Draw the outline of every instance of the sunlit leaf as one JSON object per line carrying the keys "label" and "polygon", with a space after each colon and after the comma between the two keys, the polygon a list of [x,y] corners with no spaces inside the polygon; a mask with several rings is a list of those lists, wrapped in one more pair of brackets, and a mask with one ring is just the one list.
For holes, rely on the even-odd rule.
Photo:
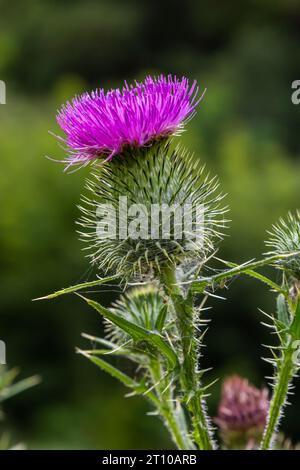
{"label": "sunlit leaf", "polygon": [[[101,358],[88,353],[85,351],[78,350],[79,353],[86,357],[103,371],[109,374],[113,377],[117,379],[126,386],[134,390],[138,394],[145,394],[147,391],[147,387],[142,383],[137,382],[127,375],[112,365],[105,361]],[[159,407],[159,402],[156,396],[150,390],[147,394],[147,397],[154,403]]]}
{"label": "sunlit leaf", "polygon": [[167,360],[171,369],[174,369],[178,365],[178,361],[176,353],[174,351],[165,341],[158,333],[151,331],[146,330],[146,329],[127,320],[117,315],[97,302],[90,299],[86,298],[79,294],[78,295],[82,298],[91,306],[96,310],[102,315],[127,333],[136,341],[145,341],[152,345],[156,347],[160,352]]}
{"label": "sunlit leaf", "polygon": [[62,295],[77,292],[77,291],[93,287],[113,281],[117,279],[119,277],[116,275],[108,277],[107,277],[88,282],[83,283],[68,287],[60,290],[48,295],[34,299],[32,300],[43,300],[55,298]]}

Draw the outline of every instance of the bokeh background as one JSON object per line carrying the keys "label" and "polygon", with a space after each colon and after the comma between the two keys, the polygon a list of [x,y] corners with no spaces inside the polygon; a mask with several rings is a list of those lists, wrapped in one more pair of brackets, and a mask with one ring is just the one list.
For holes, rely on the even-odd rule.
{"label": "bokeh background", "polygon": [[[157,418],[144,416],[149,406],[140,398],[124,399],[125,388],[74,353],[74,347],[87,345],[80,335],[82,331],[100,335],[102,330],[101,319],[72,295],[50,302],[31,302],[32,298],[95,276],[90,270],[75,231],[75,221],[79,214],[77,207],[88,170],[66,175],[61,164],[52,162],[44,157],[63,158],[63,152],[47,130],[58,131],[55,119],[56,109],[74,94],[97,87],[121,86],[123,80],[141,79],[148,73],[174,73],[198,80],[201,89],[208,88],[205,97],[182,139],[187,147],[194,151],[213,173],[217,173],[227,197],[232,221],[228,235],[221,247],[218,256],[240,262],[262,255],[267,229],[282,215],[299,206],[300,189],[299,140],[300,108],[291,103],[291,82],[300,78],[299,62],[300,9],[298,0],[247,0],[241,1],[157,0],[25,0],[18,3],[0,0],[0,79],[7,83],[7,105],[0,105],[0,251],[1,255],[0,278],[0,338],[6,341],[8,364],[20,366],[22,378],[37,372],[43,377],[40,385],[7,402],[5,428],[33,449],[171,448],[172,444]],[[261,343],[270,343],[269,333],[260,323],[262,316],[257,307],[269,312],[274,311],[274,297],[254,280],[242,278],[232,283],[225,293],[227,300],[214,300],[209,314],[212,319],[203,366],[214,367],[207,380],[237,372],[247,377],[258,386],[265,384],[264,375],[270,375],[270,368],[259,359],[264,353]],[[295,442],[300,440],[300,384],[282,426],[286,434]],[[221,384],[215,384],[209,403],[210,414],[215,415]],[[113,294],[103,292],[101,301],[109,303]]]}

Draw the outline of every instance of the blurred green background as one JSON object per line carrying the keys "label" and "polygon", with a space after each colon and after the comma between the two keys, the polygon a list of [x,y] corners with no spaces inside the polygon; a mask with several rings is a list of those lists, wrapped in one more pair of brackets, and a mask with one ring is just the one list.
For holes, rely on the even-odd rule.
{"label": "blurred green background", "polygon": [[[7,105],[0,105],[0,207],[1,293],[0,338],[7,342],[7,358],[10,366],[19,365],[23,377],[37,373],[42,376],[42,384],[6,403],[5,410],[7,415],[6,428],[33,449],[136,448],[169,448],[172,444],[157,418],[144,416],[149,406],[140,398],[124,398],[125,389],[76,354],[73,347],[86,345],[80,335],[82,331],[100,335],[102,330],[101,320],[77,298],[71,296],[48,302],[32,302],[31,299],[77,282],[94,278],[75,232],[79,199],[88,169],[65,175],[62,164],[50,162],[45,156],[61,159],[64,154],[47,130],[58,131],[55,119],[56,108],[76,93],[96,87],[121,86],[123,80],[141,79],[148,73],[174,73],[198,80],[201,89],[208,88],[197,114],[182,138],[185,145],[196,153],[212,172],[218,174],[227,197],[232,221],[226,240],[220,247],[219,256],[239,262],[262,255],[267,230],[278,217],[299,206],[300,187],[299,142],[300,107],[291,103],[291,82],[300,78],[299,61],[300,9],[298,0],[215,1],[139,0],[25,0],[18,3],[0,0],[0,78],[7,84]],[[265,353],[260,345],[273,340],[260,322],[263,318],[257,307],[269,312],[274,310],[273,296],[253,280],[242,278],[230,284],[226,301],[214,300],[209,314],[212,319],[203,366],[215,368],[206,380],[236,372],[261,386],[271,371],[259,358]],[[300,440],[300,389],[299,384],[281,427],[295,441]],[[209,412],[215,415],[220,389],[218,383],[209,402]],[[103,293],[102,299],[109,303],[112,294]]]}

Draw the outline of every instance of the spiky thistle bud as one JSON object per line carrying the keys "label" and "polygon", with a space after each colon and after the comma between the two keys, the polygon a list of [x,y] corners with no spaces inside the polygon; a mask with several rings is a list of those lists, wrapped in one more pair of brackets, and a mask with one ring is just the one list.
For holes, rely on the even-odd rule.
{"label": "spiky thistle bud", "polygon": [[[133,324],[140,326],[148,331],[156,331],[163,328],[167,318],[168,309],[160,290],[153,284],[148,284],[144,286],[130,289],[115,302],[111,309],[118,317],[123,318]],[[131,337],[123,330],[112,323],[106,320],[106,334],[108,339],[112,340],[115,344],[122,345],[126,343]]]}
{"label": "spiky thistle bud", "polygon": [[221,399],[218,410],[218,415],[214,420],[219,427],[222,440],[228,448],[254,448],[259,442],[266,422],[269,405],[267,388],[259,389],[250,384],[248,380],[236,375],[226,379],[223,384],[222,389]]}
{"label": "spiky thistle bud", "polygon": [[158,271],[165,265],[175,266],[184,261],[198,257],[204,259],[214,248],[215,242],[223,236],[220,231],[224,226],[223,215],[224,209],[221,205],[222,196],[218,192],[218,183],[216,178],[211,179],[204,175],[204,170],[198,161],[186,152],[178,148],[174,150],[169,144],[159,143],[150,148],[131,151],[115,157],[111,162],[98,165],[95,169],[92,181],[88,183],[89,195],[83,197],[81,208],[83,215],[79,222],[84,229],[81,233],[82,239],[87,242],[92,263],[96,264],[101,270],[115,272],[125,279]]}
{"label": "spiky thistle bud", "polygon": [[298,209],[294,215],[290,211],[286,219],[281,218],[278,223],[273,225],[272,231],[268,232],[270,234],[270,238],[266,241],[266,245],[272,249],[268,254],[277,254],[281,255],[295,253],[295,255],[277,261],[278,266],[285,271],[289,280],[294,281],[292,280],[300,281],[300,212]]}

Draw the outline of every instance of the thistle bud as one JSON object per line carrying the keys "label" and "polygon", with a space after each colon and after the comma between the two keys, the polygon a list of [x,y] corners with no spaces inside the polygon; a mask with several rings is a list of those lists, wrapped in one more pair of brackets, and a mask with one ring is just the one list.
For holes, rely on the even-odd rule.
{"label": "thistle bud", "polygon": [[81,233],[82,239],[86,241],[92,263],[102,270],[115,272],[125,279],[158,271],[165,265],[176,265],[198,257],[203,260],[214,248],[215,242],[223,236],[220,231],[224,224],[222,217],[224,210],[220,205],[222,197],[218,192],[218,183],[216,178],[211,179],[204,175],[204,169],[192,156],[178,148],[174,150],[164,143],[158,143],[148,149],[138,149],[134,152],[130,151],[114,158],[111,162],[102,164],[96,167],[92,181],[88,182],[89,195],[83,198],[82,211],[83,215],[79,223],[85,228]]}
{"label": "thistle bud", "polygon": [[[149,331],[156,331],[160,324],[162,328],[167,318],[168,310],[161,293],[156,285],[152,284],[148,284],[144,286],[130,289],[114,303],[111,310],[120,317],[135,325],[139,326]],[[115,343],[121,345],[130,339],[130,337],[123,330],[112,323],[106,320],[106,332],[107,338],[111,340]]]}
{"label": "thistle bud", "polygon": [[222,387],[221,400],[218,410],[218,415],[214,420],[220,430],[221,437],[226,447],[233,449],[242,448],[255,448],[258,444],[261,438],[266,422],[269,405],[267,388],[259,389],[250,384],[248,380],[236,375],[228,378],[224,382]]}
{"label": "thistle bud", "polygon": [[277,261],[276,263],[279,268],[283,269],[287,276],[291,289],[292,289],[291,296],[298,294],[300,278],[300,211],[296,211],[296,214],[288,213],[286,220],[281,218],[277,224],[273,225],[273,230],[269,232],[270,238],[266,241],[266,245],[271,248],[269,255],[288,255],[294,253],[296,255],[287,257]]}

